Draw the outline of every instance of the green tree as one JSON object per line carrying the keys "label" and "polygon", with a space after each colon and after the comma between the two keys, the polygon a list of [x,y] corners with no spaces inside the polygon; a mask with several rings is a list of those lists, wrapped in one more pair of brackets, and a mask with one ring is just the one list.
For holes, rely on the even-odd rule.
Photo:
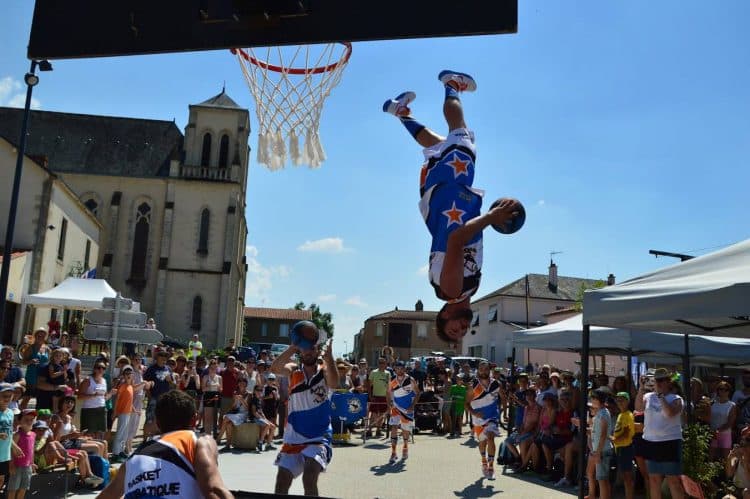
{"label": "green tree", "polygon": [[330,312],[322,313],[318,305],[312,302],[307,308],[304,302],[298,302],[293,308],[297,310],[310,310],[312,313],[312,322],[320,329],[326,331],[329,338],[333,336],[334,330],[333,317]]}
{"label": "green tree", "polygon": [[585,291],[589,289],[598,289],[602,288],[606,286],[606,282],[602,280],[597,280],[590,286],[585,285],[587,284],[582,283],[577,293],[576,301],[573,307],[577,312],[581,312],[583,309],[583,299]]}

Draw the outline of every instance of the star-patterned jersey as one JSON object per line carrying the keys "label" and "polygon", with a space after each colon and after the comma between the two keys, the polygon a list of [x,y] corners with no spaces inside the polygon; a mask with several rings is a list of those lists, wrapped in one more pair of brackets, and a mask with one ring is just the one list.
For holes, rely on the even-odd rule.
{"label": "star-patterned jersey", "polygon": [[480,214],[481,210],[483,191],[471,187],[474,177],[475,148],[473,131],[462,128],[451,131],[446,140],[424,150],[426,161],[420,174],[420,210],[432,237],[432,241],[429,262],[429,279],[436,292],[437,297],[450,303],[460,302],[474,294],[479,287],[482,263],[482,233],[477,234],[464,248],[464,280],[461,294],[457,297],[446,296],[440,288],[440,281],[449,234]]}
{"label": "star-patterned jersey", "polygon": [[413,388],[412,378],[408,375],[404,375],[404,379],[399,381],[398,377],[394,378],[390,383],[393,405],[391,412],[391,416],[400,416],[409,420],[413,420],[414,414],[413,409],[409,410],[413,402],[416,395]]}
{"label": "star-patterned jersey", "polygon": [[499,418],[499,408],[498,403],[499,397],[500,383],[496,380],[491,380],[486,389],[477,378],[473,383],[472,391],[473,395],[470,404],[473,410],[479,412],[481,417],[473,416],[472,421],[475,426],[481,426],[491,422],[497,423]]}
{"label": "star-patterned jersey", "polygon": [[322,367],[309,379],[301,369],[294,370],[290,376],[289,385],[288,414],[284,434],[284,444],[329,443],[332,438],[331,413],[331,405],[330,398],[332,393],[329,389],[325,377],[325,371]]}

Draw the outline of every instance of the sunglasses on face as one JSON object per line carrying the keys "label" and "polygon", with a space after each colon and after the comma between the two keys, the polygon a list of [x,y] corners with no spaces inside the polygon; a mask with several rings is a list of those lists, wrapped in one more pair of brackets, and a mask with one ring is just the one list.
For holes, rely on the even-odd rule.
{"label": "sunglasses on face", "polygon": [[103,366],[96,366],[95,365],[94,370],[103,370],[106,368]]}

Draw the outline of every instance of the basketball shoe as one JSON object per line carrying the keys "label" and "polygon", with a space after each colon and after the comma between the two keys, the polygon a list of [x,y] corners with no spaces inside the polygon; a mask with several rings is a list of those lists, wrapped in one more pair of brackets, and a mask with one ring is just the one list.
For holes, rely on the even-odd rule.
{"label": "basketball shoe", "polygon": [[383,105],[383,111],[396,116],[407,116],[410,112],[408,106],[416,97],[416,93],[409,91],[402,93],[393,99],[387,99]]}
{"label": "basketball shoe", "polygon": [[450,70],[444,70],[439,73],[438,78],[442,83],[446,85],[450,83],[454,83],[457,90],[461,92],[465,91],[472,92],[476,90],[477,86],[475,80],[468,74]]}

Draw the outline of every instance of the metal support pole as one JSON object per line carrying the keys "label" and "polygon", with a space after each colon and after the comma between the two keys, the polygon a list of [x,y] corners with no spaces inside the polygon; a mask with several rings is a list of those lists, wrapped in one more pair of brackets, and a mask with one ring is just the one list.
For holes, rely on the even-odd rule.
{"label": "metal support pole", "polygon": [[118,291],[115,300],[115,306],[113,314],[113,321],[110,342],[110,378],[114,384],[114,371],[116,364],[115,360],[117,356],[116,352],[119,323],[119,317],[120,313],[122,296]]}
{"label": "metal support pole", "polygon": [[684,333],[684,345],[683,368],[684,373],[683,386],[685,397],[685,408],[687,415],[688,424],[692,422],[692,414],[693,412],[691,404],[690,379],[691,379],[690,368],[690,356],[689,333]]}
{"label": "metal support pole", "polygon": [[628,349],[627,362],[627,373],[628,385],[627,385],[629,394],[630,393],[632,393],[633,380],[632,373],[632,349]]}
{"label": "metal support pole", "polygon": [[[5,313],[7,298],[7,293],[15,224],[17,211],[21,179],[26,146],[28,124],[33,86],[35,85],[27,83],[27,88],[25,104],[20,136],[18,144],[18,152],[7,222],[5,242],[3,254],[2,266],[0,272],[0,328],[5,335]],[[36,69],[37,61],[32,60],[29,73],[33,76]]]}
{"label": "metal support pole", "polygon": [[583,499],[586,494],[584,487],[584,481],[586,466],[587,432],[588,404],[588,384],[589,378],[588,374],[589,366],[590,338],[590,326],[584,323],[582,335],[581,362],[581,375],[579,416],[580,422],[578,439],[580,447],[578,457],[578,495],[579,499]]}

